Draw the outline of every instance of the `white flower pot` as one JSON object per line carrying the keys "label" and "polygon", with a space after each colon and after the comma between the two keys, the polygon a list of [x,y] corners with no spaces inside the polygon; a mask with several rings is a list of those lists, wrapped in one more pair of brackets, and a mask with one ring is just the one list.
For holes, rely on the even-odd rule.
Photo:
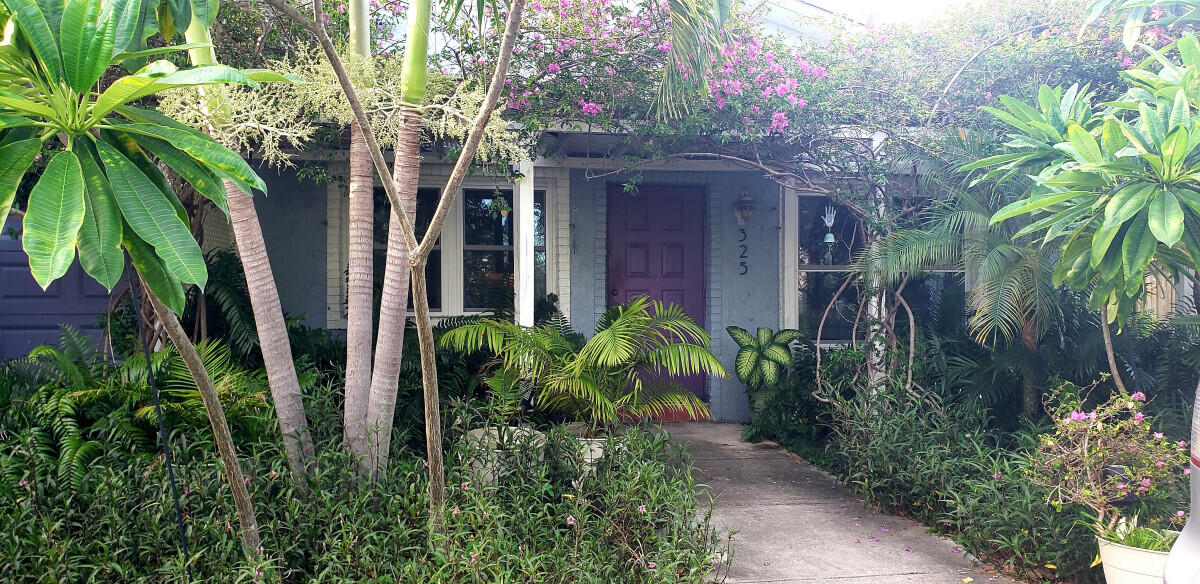
{"label": "white flower pot", "polygon": [[580,438],[582,461],[583,459],[584,467],[588,472],[594,472],[596,467],[596,463],[604,456],[606,439],[600,438]]}
{"label": "white flower pot", "polygon": [[1105,578],[1108,584],[1163,584],[1165,569],[1168,553],[1131,547],[1116,543],[1097,537]]}

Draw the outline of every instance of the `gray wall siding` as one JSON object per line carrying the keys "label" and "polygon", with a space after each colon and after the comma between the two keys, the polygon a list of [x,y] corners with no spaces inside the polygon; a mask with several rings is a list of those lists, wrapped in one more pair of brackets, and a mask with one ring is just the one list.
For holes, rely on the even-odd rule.
{"label": "gray wall siding", "polygon": [[[707,198],[708,211],[706,265],[708,328],[713,338],[713,350],[727,370],[732,371],[737,348],[724,331],[725,327],[734,325],[753,330],[760,326],[775,329],[779,327],[779,186],[752,172],[644,172],[641,184],[676,185],[699,185]],[[575,230],[575,243],[571,252],[572,302],[571,310],[574,327],[582,332],[591,333],[606,303],[606,194],[608,184],[625,182],[622,177],[589,181],[582,170],[571,172],[571,220]],[[726,379],[709,379],[708,384],[713,418],[721,420],[746,420],[749,416],[748,402],[743,386],[732,376]],[[744,227],[737,224],[734,214],[735,200],[747,191],[757,202],[751,218]],[[748,263],[748,272],[741,276],[741,261]],[[740,228],[746,231],[746,241],[740,242]],[[742,244],[746,245],[746,259],[740,258]]]}
{"label": "gray wall siding", "polygon": [[294,168],[278,171],[264,166],[257,169],[269,188],[268,195],[255,194],[255,203],[284,312],[290,317],[305,315],[304,324],[314,327],[326,327],[326,245],[327,229],[326,184],[298,179]]}

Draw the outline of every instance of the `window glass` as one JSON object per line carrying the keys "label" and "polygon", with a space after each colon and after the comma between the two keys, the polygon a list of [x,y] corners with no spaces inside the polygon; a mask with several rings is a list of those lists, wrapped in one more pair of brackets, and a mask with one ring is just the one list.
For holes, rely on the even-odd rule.
{"label": "window glass", "polygon": [[[836,204],[824,197],[809,197],[799,197],[799,266],[812,265],[832,266],[849,264],[853,256],[862,248],[862,239],[857,218],[846,208]],[[826,218],[832,209],[832,227],[826,227]]]}
{"label": "window glass", "polygon": [[[489,189],[465,189],[463,193],[463,285],[464,309],[468,311],[497,310],[512,310],[514,293],[514,273],[513,194],[511,190]],[[534,204],[535,292],[539,298],[546,294],[546,268],[545,191],[536,191]]]}
{"label": "window glass", "polygon": [[[375,206],[375,265],[376,299],[381,288],[384,275],[391,206],[384,188],[376,188],[374,192]],[[430,254],[426,268],[427,285],[431,310],[442,310],[442,296],[441,275],[442,271],[440,241],[440,237]],[[436,188],[420,188],[417,192],[416,221],[414,227],[418,239],[424,236],[432,219],[438,200],[440,190]],[[414,306],[409,293],[408,306],[410,310]]]}

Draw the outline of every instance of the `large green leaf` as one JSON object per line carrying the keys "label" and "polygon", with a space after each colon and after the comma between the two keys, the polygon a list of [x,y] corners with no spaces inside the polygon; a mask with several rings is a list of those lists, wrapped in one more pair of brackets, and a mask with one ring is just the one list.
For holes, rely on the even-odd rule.
{"label": "large green leaf", "polygon": [[124,256],[122,250],[122,218],[111,185],[102,171],[94,147],[85,141],[79,141],[80,148],[79,157],[85,182],[86,202],[84,219],[77,243],[80,263],[87,273],[110,291],[118,282],[124,269]]}
{"label": "large green leaf", "polygon": [[1125,186],[1110,198],[1105,208],[1105,218],[1104,225],[1108,227],[1118,225],[1128,220],[1144,208],[1151,194],[1157,191],[1157,185],[1152,183],[1148,184],[1144,182],[1134,182]]}
{"label": "large green leaf", "polygon": [[54,119],[59,116],[54,110],[43,104],[35,102],[15,94],[3,91],[0,91],[0,105],[24,114],[47,119]]}
{"label": "large green leaf", "polygon": [[120,124],[122,129],[131,133],[146,135],[163,139],[169,142],[176,148],[182,150],[211,169],[220,177],[232,177],[266,193],[266,184],[251,168],[242,157],[203,134],[152,124]]}
{"label": "large green leaf", "polygon": [[1068,129],[1068,134],[1070,143],[1078,157],[1080,162],[1097,164],[1103,162],[1103,157],[1099,145],[1093,136],[1087,131],[1077,124],[1072,124]]}
{"label": "large green leaf", "polygon": [[[57,41],[58,21],[59,14],[50,13],[50,20],[39,3],[32,0],[3,0],[4,4],[14,16],[21,29],[29,40],[34,52],[50,74],[57,77],[62,77],[62,63]],[[46,3],[52,6],[55,0]]]}
{"label": "large green leaf", "polygon": [[1002,208],[993,215],[990,222],[994,224],[1021,215],[1033,212],[1051,205],[1063,202],[1082,196],[1089,195],[1085,192],[1068,191],[1066,192],[1054,193],[1034,198],[1017,201]]}
{"label": "large green leaf", "polygon": [[206,281],[207,275],[202,253],[186,224],[180,219],[168,198],[138,167],[114,147],[99,140],[96,145],[119,206],[129,226],[142,239],[152,246],[167,268],[175,277],[184,282],[193,283],[203,287]]}
{"label": "large green leaf", "polygon": [[176,71],[160,76],[152,76],[144,74],[136,74],[124,77],[114,82],[100,95],[92,109],[92,116],[99,118],[106,116],[120,106],[130,102],[164,90],[178,87],[233,83],[257,86],[257,83],[236,69],[220,65],[213,65]]}
{"label": "large green leaf", "polygon": [[192,186],[195,190],[214,203],[224,214],[228,216],[228,205],[223,184],[207,167],[201,165],[187,154],[177,149],[164,140],[140,134],[134,134],[133,138],[145,149],[171,168]]}
{"label": "large green leaf", "polygon": [[145,21],[143,9],[143,0],[110,0],[104,4],[101,15],[101,20],[113,22],[114,42],[110,55],[103,55],[107,59],[111,59],[117,55],[129,51],[131,47],[139,44],[141,39],[139,37],[144,27]]}
{"label": "large green leaf", "polygon": [[1147,217],[1148,213],[1142,212],[1130,224],[1122,243],[1122,264],[1128,278],[1136,277],[1140,279],[1146,267],[1153,256],[1157,243],[1155,238],[1148,232]]}
{"label": "large green leaf", "polygon": [[1189,134],[1186,127],[1180,126],[1170,133],[1162,144],[1162,156],[1164,164],[1170,167],[1177,167],[1183,164],[1189,153],[1188,143],[1189,141]]}
{"label": "large green leaf", "polygon": [[215,21],[219,7],[219,0],[191,0],[191,11],[193,20],[198,22],[206,27],[210,27]]}
{"label": "large green leaf", "polygon": [[51,160],[30,193],[29,204],[23,224],[23,248],[28,256],[33,277],[43,289],[65,274],[74,258],[76,236],[83,222],[85,205],[84,184],[79,161],[72,151],[60,151]]}
{"label": "large green leaf", "polygon": [[27,139],[0,146],[0,226],[6,221],[17,190],[25,174],[37,155],[40,151],[42,142],[38,139]]}
{"label": "large green leaf", "polygon": [[148,178],[154,183],[172,205],[177,215],[185,224],[189,223],[189,216],[177,194],[159,167],[138,144],[129,133],[105,130],[101,132],[101,139],[113,146],[135,165]]}
{"label": "large green leaf", "polygon": [[730,326],[726,328],[727,332],[739,347],[753,347],[757,346],[754,336],[744,329],[736,326]]}
{"label": "large green leaf", "polygon": [[96,82],[106,69],[115,31],[110,25],[112,21],[98,21],[97,17],[101,10],[101,0],[67,0],[62,16],[60,38],[64,75],[70,86],[79,93],[87,92]]}
{"label": "large green leaf", "polygon": [[1097,229],[1092,237],[1091,244],[1090,267],[1094,268],[1098,267],[1108,251],[1113,240],[1122,226],[1116,225],[1114,226],[1103,226]]}
{"label": "large green leaf", "polygon": [[1163,190],[1150,203],[1148,221],[1149,229],[1156,239],[1169,247],[1174,245],[1182,236],[1184,221],[1183,211],[1175,195],[1170,190]]}
{"label": "large green leaf", "polygon": [[129,253],[130,259],[143,281],[158,298],[169,308],[177,314],[182,314],[186,301],[183,288],[179,280],[171,274],[151,246],[136,235],[131,226],[126,223],[123,227],[123,245]]}

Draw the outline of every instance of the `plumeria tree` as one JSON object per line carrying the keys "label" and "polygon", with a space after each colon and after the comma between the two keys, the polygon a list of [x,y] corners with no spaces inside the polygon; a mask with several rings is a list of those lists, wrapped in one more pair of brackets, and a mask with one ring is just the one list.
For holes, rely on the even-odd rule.
{"label": "plumeria tree", "polygon": [[[184,284],[203,287],[208,275],[199,246],[189,231],[186,213],[154,160],[174,170],[202,195],[224,210],[228,202],[219,181],[228,180],[247,194],[267,187],[239,156],[206,136],[160,114],[132,106],[135,101],[172,88],[236,83],[254,85],[275,75],[260,71],[241,71],[223,66],[181,70],[168,60],[155,60],[100,87],[100,80],[118,63],[137,63],[189,47],[144,48],[136,23],[145,23],[147,6],[139,0],[72,0],[42,4],[31,0],[5,0],[0,12],[6,30],[0,48],[0,216],[7,216],[19,184],[25,179],[32,160],[46,147],[52,158],[31,188],[23,218],[23,246],[34,278],[44,289],[64,275],[76,257],[88,275],[110,290],[121,280],[129,256],[156,314],[193,377],[202,398],[239,515],[244,543],[251,554],[258,554],[260,537],[223,409],[205,367],[176,317],[184,304]],[[168,11],[161,13],[164,22],[171,20]]]}

